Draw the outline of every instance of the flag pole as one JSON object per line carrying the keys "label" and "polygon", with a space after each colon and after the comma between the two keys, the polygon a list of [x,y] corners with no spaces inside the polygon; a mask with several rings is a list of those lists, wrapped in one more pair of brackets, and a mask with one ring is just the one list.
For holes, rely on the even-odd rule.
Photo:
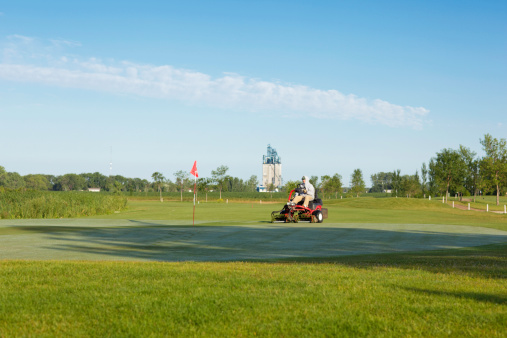
{"label": "flag pole", "polygon": [[193,214],[193,227],[195,224],[195,210],[196,194],[196,178],[198,177],[194,176],[194,197]]}
{"label": "flag pole", "polygon": [[196,165],[196,161],[194,161],[194,164],[191,171],[190,172],[194,177],[194,188],[193,213],[193,227],[195,224],[195,212],[196,194],[196,182],[198,175],[197,167]]}

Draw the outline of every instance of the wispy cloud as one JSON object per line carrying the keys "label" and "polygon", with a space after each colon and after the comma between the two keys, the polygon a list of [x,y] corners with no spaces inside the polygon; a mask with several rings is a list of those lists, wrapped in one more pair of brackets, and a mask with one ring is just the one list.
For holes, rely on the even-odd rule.
{"label": "wispy cloud", "polygon": [[67,40],[63,39],[53,39],[49,41],[56,46],[62,46],[77,47],[81,46],[81,43],[74,41]]}
{"label": "wispy cloud", "polygon": [[[429,111],[421,107],[400,106],[383,100],[369,100],[351,94],[347,95],[335,90],[322,90],[300,85],[284,84],[249,78],[236,74],[227,74],[214,78],[210,75],[195,71],[177,68],[167,65],[158,66],[137,64],[129,62],[106,62],[93,58],[85,60],[63,55],[46,56],[44,62],[23,59],[16,62],[4,62],[0,64],[0,78],[5,80],[45,84],[55,86],[78,88],[121,94],[132,94],[140,96],[172,100],[180,100],[190,103],[246,111],[268,111],[285,115],[290,114],[302,114],[324,119],[358,120],[370,123],[399,127],[422,128]],[[29,43],[31,38],[15,36],[24,43]],[[53,40],[63,46],[62,40]],[[74,41],[71,46],[80,46]]]}

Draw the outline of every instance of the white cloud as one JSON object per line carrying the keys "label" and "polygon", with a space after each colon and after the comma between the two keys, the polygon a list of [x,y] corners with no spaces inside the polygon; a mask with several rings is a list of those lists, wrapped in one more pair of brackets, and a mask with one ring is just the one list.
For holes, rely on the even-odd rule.
{"label": "white cloud", "polygon": [[71,41],[63,39],[52,39],[54,40],[50,40],[52,44],[59,47],[63,46],[64,48],[65,46],[72,47],[80,47],[81,45],[81,43],[75,41]]}
{"label": "white cloud", "polygon": [[[347,95],[335,90],[321,90],[305,86],[283,84],[247,78],[236,74],[225,73],[222,77],[214,78],[204,73],[183,69],[178,69],[168,65],[159,66],[135,64],[129,62],[111,63],[107,64],[100,60],[93,58],[84,61],[64,56],[57,57],[44,57],[42,64],[37,65],[32,61],[0,63],[0,78],[8,81],[33,82],[56,86],[87,89],[122,94],[128,94],[172,100],[180,100],[191,103],[245,111],[267,111],[284,115],[294,115],[305,114],[321,119],[359,120],[369,123],[400,127],[422,128],[429,111],[421,107],[400,106],[383,100],[369,100],[351,94]],[[20,40],[25,44],[30,43],[30,38],[16,35],[10,38]]]}
{"label": "white cloud", "polygon": [[30,43],[34,41],[34,38],[21,35],[16,34],[6,37],[10,40],[17,40],[21,42],[27,44],[25,43]]}

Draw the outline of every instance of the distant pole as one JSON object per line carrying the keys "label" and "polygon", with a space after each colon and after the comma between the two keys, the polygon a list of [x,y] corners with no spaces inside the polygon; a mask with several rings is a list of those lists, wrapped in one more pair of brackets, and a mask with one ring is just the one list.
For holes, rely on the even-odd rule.
{"label": "distant pole", "polygon": [[470,203],[468,203],[468,209],[470,212]]}

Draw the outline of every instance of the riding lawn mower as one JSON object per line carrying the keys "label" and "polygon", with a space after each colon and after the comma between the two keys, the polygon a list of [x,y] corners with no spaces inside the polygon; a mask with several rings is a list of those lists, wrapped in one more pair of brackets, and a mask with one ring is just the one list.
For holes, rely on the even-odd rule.
{"label": "riding lawn mower", "polygon": [[301,222],[318,223],[322,223],[325,218],[328,218],[328,212],[327,208],[322,208],[322,200],[315,193],[315,198],[309,202],[308,208],[303,205],[304,199],[296,204],[292,203],[293,198],[304,193],[304,185],[301,184],[295,189],[290,192],[287,205],[286,203],[282,210],[272,212],[271,217],[271,223],[280,222],[287,223],[292,222],[296,223]]}

